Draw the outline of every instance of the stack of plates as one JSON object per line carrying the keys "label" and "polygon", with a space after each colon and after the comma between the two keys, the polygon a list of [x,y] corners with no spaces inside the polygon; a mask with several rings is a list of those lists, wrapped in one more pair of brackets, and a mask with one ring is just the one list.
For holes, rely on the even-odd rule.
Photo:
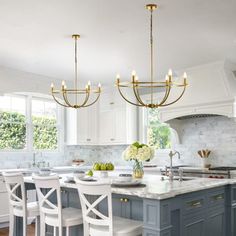
{"label": "stack of plates", "polygon": [[114,186],[123,187],[127,187],[138,186],[142,183],[141,180],[133,179],[132,179],[128,181],[120,180],[119,178],[114,180],[113,179],[112,185]]}

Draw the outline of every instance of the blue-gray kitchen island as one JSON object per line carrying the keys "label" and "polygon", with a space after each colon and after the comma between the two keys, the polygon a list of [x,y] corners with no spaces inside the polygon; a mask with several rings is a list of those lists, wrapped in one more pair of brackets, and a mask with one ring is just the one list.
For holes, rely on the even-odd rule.
{"label": "blue-gray kitchen island", "polygon": [[[171,182],[167,179],[161,181],[160,176],[151,175],[144,178],[143,182],[146,186],[128,188],[112,187],[113,199],[113,211],[114,215],[143,221],[143,235],[146,236],[236,236],[236,180],[216,179],[209,179],[199,178],[181,182],[176,180]],[[77,189],[75,184],[65,182],[65,175],[61,175],[62,177],[61,182],[63,205],[76,207],[80,208],[80,203]],[[32,189],[34,185],[32,177],[25,177],[25,182],[28,189]],[[73,228],[70,235],[83,235],[83,228]],[[21,225],[19,219],[16,225],[17,236],[21,236]],[[99,208],[105,211],[105,205],[101,204]],[[50,236],[50,227],[48,230]]]}

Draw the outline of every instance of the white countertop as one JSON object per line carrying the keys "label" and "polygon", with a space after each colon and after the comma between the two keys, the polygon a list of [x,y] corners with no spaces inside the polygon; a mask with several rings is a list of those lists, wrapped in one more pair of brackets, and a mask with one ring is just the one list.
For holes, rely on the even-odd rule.
{"label": "white countertop", "polygon": [[[197,178],[190,180],[181,182],[176,180],[171,182],[167,179],[163,181],[161,180],[161,176],[157,175],[145,175],[142,181],[143,184],[146,184],[146,187],[133,187],[129,188],[125,187],[120,188],[116,187],[112,187],[112,193],[119,194],[130,195],[139,197],[143,198],[156,199],[160,200],[161,199],[165,199],[175,197],[175,196],[201,190],[218,187],[230,184],[236,184],[236,179],[217,179],[201,178]],[[66,176],[72,176],[72,174],[62,174],[60,179],[61,187],[71,188],[76,189],[76,184],[66,183]],[[116,177],[114,172],[113,176],[106,179],[98,180],[101,181],[107,181],[111,182]],[[34,182],[31,176],[29,177],[25,177],[25,182],[28,183]]]}

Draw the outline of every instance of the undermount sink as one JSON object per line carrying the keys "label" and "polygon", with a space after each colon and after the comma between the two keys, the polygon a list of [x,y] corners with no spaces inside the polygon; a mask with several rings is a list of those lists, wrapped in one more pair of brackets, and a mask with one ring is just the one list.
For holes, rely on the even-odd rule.
{"label": "undermount sink", "polygon": [[[177,175],[176,177],[174,177],[173,181],[188,181],[195,179],[194,178],[184,177],[183,176],[181,180],[180,179]],[[165,176],[161,176],[163,177],[160,179],[164,181],[169,180],[169,177]]]}

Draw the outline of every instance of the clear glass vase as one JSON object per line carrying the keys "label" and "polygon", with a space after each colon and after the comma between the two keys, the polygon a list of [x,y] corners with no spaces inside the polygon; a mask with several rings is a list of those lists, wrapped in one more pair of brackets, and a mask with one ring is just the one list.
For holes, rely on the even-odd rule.
{"label": "clear glass vase", "polygon": [[143,163],[139,161],[135,160],[134,162],[133,169],[133,177],[136,178],[143,178],[144,172],[143,167]]}

